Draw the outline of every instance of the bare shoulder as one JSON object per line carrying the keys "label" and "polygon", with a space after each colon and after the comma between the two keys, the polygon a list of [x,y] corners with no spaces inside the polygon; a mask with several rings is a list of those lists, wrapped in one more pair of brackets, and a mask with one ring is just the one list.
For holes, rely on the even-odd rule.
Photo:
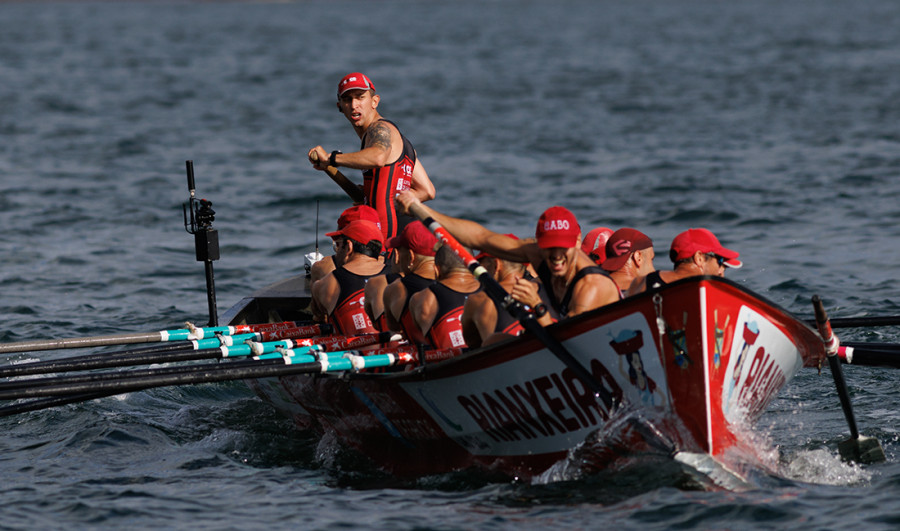
{"label": "bare shoulder", "polygon": [[383,274],[372,277],[366,282],[365,289],[366,293],[373,292],[380,290],[385,289],[388,284],[386,275]]}
{"label": "bare shoulder", "polygon": [[391,149],[394,132],[399,133],[395,127],[383,120],[379,120],[370,126],[365,135],[365,143],[364,147],[379,147],[387,150]]}
{"label": "bare shoulder", "polygon": [[615,302],[619,300],[619,291],[617,286],[613,280],[607,276],[602,274],[589,274],[581,278],[574,286],[572,292],[572,298],[570,302],[569,315],[570,316],[585,312]]}
{"label": "bare shoulder", "polygon": [[328,256],[314,263],[310,268],[310,278],[313,283],[325,277],[329,273],[335,269],[335,265],[332,256]]}
{"label": "bare shoulder", "polygon": [[477,292],[470,294],[466,299],[464,307],[467,310],[471,309],[476,310],[480,309],[486,305],[490,300],[488,296],[482,291],[477,291]]}
{"label": "bare shoulder", "polygon": [[313,296],[326,293],[331,287],[337,283],[332,270],[326,274],[321,278],[312,284],[311,289]]}

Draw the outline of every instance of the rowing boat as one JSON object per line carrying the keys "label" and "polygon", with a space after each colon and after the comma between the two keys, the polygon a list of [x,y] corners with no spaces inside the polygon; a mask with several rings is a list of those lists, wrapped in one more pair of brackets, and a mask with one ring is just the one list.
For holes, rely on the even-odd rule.
{"label": "rowing boat", "polygon": [[[599,400],[571,370],[530,333],[437,362],[424,356],[413,366],[397,367],[385,372],[347,371],[245,380],[255,393],[303,428],[333,435],[345,445],[359,451],[387,473],[409,478],[475,468],[522,479],[536,478],[590,442],[590,466],[606,467],[625,453],[642,452],[661,453],[690,464],[710,460],[729,473],[756,459],[745,434],[783,387],[803,366],[817,367],[826,356],[822,339],[812,328],[772,302],[724,278],[704,276],[681,280],[653,293],[645,293],[555,324],[547,329],[587,369],[612,400]],[[221,317],[231,325],[310,319],[308,279],[302,275],[275,283],[240,301]]]}

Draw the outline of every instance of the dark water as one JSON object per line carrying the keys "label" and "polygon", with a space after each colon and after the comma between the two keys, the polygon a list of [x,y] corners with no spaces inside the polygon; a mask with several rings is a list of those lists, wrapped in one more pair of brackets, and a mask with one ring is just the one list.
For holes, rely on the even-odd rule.
{"label": "dark water", "polygon": [[[890,1],[616,2],[356,1],[281,3],[130,3],[0,4],[0,341],[171,329],[207,319],[202,267],[182,226],[181,204],[187,197],[184,160],[194,160],[199,195],[214,201],[223,257],[215,263],[220,311],[258,287],[302,270],[302,255],[315,247],[315,206],[321,204],[321,234],[348,203],[341,191],[304,160],[311,145],[352,151],[358,141],[333,106],[335,83],[347,71],[365,70],[383,96],[381,110],[410,136],[438,189],[436,209],[484,222],[497,231],[528,235],[540,210],[561,203],[576,212],[584,227],[633,225],[654,237],[663,269],[669,240],[684,228],[705,225],[742,253],[746,266],[728,276],[803,316],[811,315],[810,296],[819,293],[834,317],[898,314],[900,249],[900,5]],[[835,446],[847,433],[828,373],[804,372],[790,384],[757,428],[779,471],[777,477],[760,477],[748,493],[687,491],[652,464],[584,480],[524,486],[464,475],[397,484],[333,444],[292,428],[239,383],[163,389],[0,419],[0,528],[260,528],[503,529],[523,527],[664,529],[669,528],[894,528],[900,521],[896,371],[853,367],[846,370],[862,431],[883,440],[889,462],[859,468],[840,463]],[[844,340],[898,341],[897,328],[842,330]]]}

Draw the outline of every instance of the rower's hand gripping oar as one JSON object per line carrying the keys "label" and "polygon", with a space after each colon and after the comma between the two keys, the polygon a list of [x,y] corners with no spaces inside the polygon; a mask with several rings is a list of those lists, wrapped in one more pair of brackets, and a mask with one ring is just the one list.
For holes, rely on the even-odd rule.
{"label": "rower's hand gripping oar", "polygon": [[486,294],[507,309],[522,325],[525,330],[531,333],[571,370],[594,395],[603,402],[607,412],[612,412],[616,405],[611,394],[568,350],[541,325],[536,321],[533,315],[512,299],[502,286],[487,271],[443,226],[430,216],[420,203],[415,203],[409,206],[409,211],[425,225],[444,245],[448,245],[466,265],[471,272],[481,283]]}
{"label": "rower's hand gripping oar", "polygon": [[872,463],[885,461],[886,457],[880,442],[874,438],[859,435],[846,384],[844,379],[840,362],[837,355],[839,348],[839,341],[833,332],[823,304],[818,295],[813,295],[812,302],[814,307],[816,324],[819,332],[825,344],[825,351],[839,397],[851,434],[851,438],[839,443],[838,448],[842,459],[865,463]]}
{"label": "rower's hand gripping oar", "polygon": [[[335,183],[339,185],[356,204],[361,204],[365,202],[365,196],[359,187],[354,184],[335,167],[330,165],[327,165],[324,170],[331,178]],[[311,152],[310,159],[314,162],[318,162],[318,156],[315,152]]]}

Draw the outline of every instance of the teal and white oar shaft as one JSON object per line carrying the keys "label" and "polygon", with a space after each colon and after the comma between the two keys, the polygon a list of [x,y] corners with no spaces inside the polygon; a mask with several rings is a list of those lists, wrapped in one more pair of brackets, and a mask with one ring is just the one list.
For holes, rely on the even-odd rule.
{"label": "teal and white oar shaft", "polygon": [[95,347],[144,343],[199,340],[220,335],[233,335],[253,332],[266,333],[283,333],[288,330],[292,330],[309,335],[325,335],[332,332],[330,326],[304,322],[286,321],[288,322],[232,326],[198,328],[189,324],[189,328],[145,333],[133,333],[75,338],[29,341],[0,344],[0,353],[16,353],[62,349]]}

